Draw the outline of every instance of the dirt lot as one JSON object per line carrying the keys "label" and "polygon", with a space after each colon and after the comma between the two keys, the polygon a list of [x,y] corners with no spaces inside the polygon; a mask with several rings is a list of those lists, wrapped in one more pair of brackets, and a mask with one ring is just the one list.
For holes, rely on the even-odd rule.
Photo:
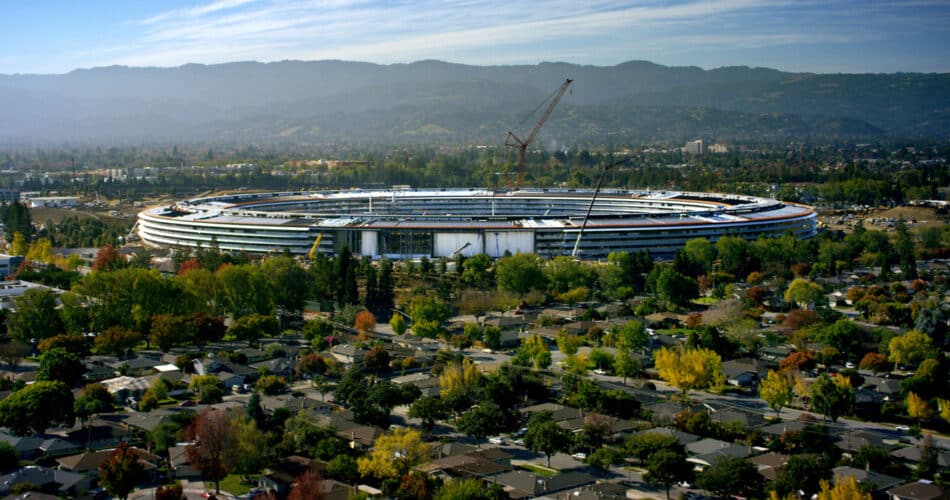
{"label": "dirt lot", "polygon": [[132,223],[134,219],[134,215],[127,214],[121,215],[113,215],[112,210],[108,209],[100,211],[89,209],[69,209],[45,207],[30,208],[31,217],[34,223],[39,224],[43,224],[49,220],[57,223],[69,216],[75,216],[81,219],[88,218],[94,218],[102,221],[108,224],[118,224],[127,225]]}

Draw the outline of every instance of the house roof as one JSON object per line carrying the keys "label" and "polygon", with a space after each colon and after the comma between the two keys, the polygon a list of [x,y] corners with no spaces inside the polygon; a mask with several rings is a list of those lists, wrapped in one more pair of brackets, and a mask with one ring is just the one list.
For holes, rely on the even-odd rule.
{"label": "house roof", "polygon": [[854,477],[858,482],[874,486],[874,490],[883,490],[897,486],[902,482],[902,479],[857,468],[848,466],[842,466],[833,468],[833,481],[836,481],[840,478]]}
{"label": "house roof", "polygon": [[191,445],[185,444],[178,446],[173,446],[168,448],[169,462],[173,469],[176,468],[189,465],[190,461],[187,454],[187,448]]}
{"label": "house roof", "polygon": [[692,457],[700,462],[710,464],[720,456],[739,457],[745,457],[749,455],[749,451],[747,447],[711,438],[706,438],[686,445],[687,451],[694,456]]}
{"label": "house roof", "polygon": [[809,423],[798,420],[787,420],[766,426],[759,430],[764,434],[775,436],[779,436],[787,432],[799,432],[809,425]]}
{"label": "house roof", "polygon": [[638,435],[653,433],[675,437],[680,444],[685,445],[700,440],[699,436],[667,427],[659,427],[645,430],[635,433]]}
{"label": "house roof", "polygon": [[[108,460],[113,449],[81,453],[60,458],[56,460],[63,469],[70,471],[79,473],[96,470],[102,463]],[[131,447],[128,451],[137,457],[140,464],[144,466],[146,470],[155,469],[162,458],[158,456],[136,447]]]}
{"label": "house roof", "polygon": [[72,472],[53,469],[40,466],[24,466],[11,473],[0,477],[0,492],[7,492],[14,486],[18,484],[31,483],[41,487],[53,483],[59,485],[59,491],[66,492],[78,483],[85,479],[85,475],[77,474]]}
{"label": "house roof", "polygon": [[[910,447],[901,448],[891,452],[891,456],[909,462],[916,463],[920,462],[922,455],[922,448],[919,446],[908,446]],[[937,463],[939,467],[950,467],[950,451],[942,448],[937,448]]]}
{"label": "house roof", "polygon": [[757,467],[757,471],[767,480],[771,481],[777,479],[778,474],[788,461],[788,456],[784,454],[774,452],[770,452],[764,454],[752,457],[748,460]]}
{"label": "house roof", "polygon": [[892,496],[904,499],[917,500],[936,500],[946,498],[946,494],[939,486],[928,481],[918,481],[909,483],[889,489],[887,493]]}

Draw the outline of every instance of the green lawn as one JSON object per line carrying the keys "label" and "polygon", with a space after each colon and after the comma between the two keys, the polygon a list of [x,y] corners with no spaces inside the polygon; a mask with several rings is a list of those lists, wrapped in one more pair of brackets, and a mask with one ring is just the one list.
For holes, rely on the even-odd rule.
{"label": "green lawn", "polygon": [[[235,496],[238,496],[246,493],[257,484],[252,475],[252,483],[248,484],[244,484],[240,475],[230,474],[220,482],[220,489],[229,493]],[[214,490],[214,482],[205,482],[205,488],[210,491]]]}
{"label": "green lawn", "polygon": [[518,467],[531,471],[540,476],[548,478],[555,476],[559,472],[556,470],[541,466],[527,463],[522,463]]}

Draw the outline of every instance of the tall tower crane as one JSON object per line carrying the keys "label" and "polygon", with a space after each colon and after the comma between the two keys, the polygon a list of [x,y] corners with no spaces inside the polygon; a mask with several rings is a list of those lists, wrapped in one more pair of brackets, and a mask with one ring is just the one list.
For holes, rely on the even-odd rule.
{"label": "tall tower crane", "polygon": [[[573,81],[567,78],[558,89],[549,97],[550,101],[546,109],[542,114],[534,127],[523,141],[511,131],[509,131],[506,139],[505,146],[518,149],[518,174],[516,188],[520,188],[523,182],[526,152],[527,147],[532,143],[538,132],[555,108],[561,98]],[[512,187],[506,171],[505,176],[506,183],[510,189]]]}

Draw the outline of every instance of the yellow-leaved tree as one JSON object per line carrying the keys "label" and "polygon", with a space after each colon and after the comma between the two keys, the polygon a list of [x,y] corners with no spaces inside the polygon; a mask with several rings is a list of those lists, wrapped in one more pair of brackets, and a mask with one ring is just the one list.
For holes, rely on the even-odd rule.
{"label": "yellow-leaved tree", "polygon": [[410,428],[397,428],[389,433],[381,435],[375,442],[372,453],[358,459],[357,463],[359,472],[364,477],[375,477],[380,479],[397,478],[408,472],[412,467],[426,462],[430,460],[429,446],[423,442],[421,433],[417,430]]}
{"label": "yellow-leaved tree", "polygon": [[837,477],[833,486],[826,480],[820,480],[820,490],[817,495],[817,500],[871,500],[871,494],[862,490],[855,477],[841,477]]}
{"label": "yellow-leaved tree", "polygon": [[440,390],[440,394],[443,398],[457,391],[467,392],[475,389],[479,386],[482,376],[476,365],[469,358],[464,358],[462,361],[449,364],[445,366],[442,373],[439,378]]}
{"label": "yellow-leaved tree", "polygon": [[52,248],[50,240],[46,238],[39,238],[30,244],[25,257],[28,260],[36,262],[52,263],[54,257],[52,252]]}
{"label": "yellow-leaved tree", "polygon": [[928,401],[920,397],[915,392],[909,392],[906,398],[905,402],[909,416],[918,420],[918,422],[928,420],[933,417],[934,412]]}
{"label": "yellow-leaved tree", "polygon": [[14,232],[9,251],[11,255],[25,256],[29,248],[27,241],[23,234],[19,232]]}
{"label": "yellow-leaved tree", "polygon": [[950,401],[943,399],[938,399],[938,407],[940,416],[945,422],[950,422]]}
{"label": "yellow-leaved tree", "polygon": [[788,405],[794,397],[793,384],[789,377],[786,373],[770,370],[765,378],[760,382],[759,389],[759,396],[775,411],[778,416],[782,407]]}
{"label": "yellow-leaved tree", "polygon": [[723,373],[721,357],[713,350],[702,348],[688,348],[682,345],[677,348],[663,348],[654,352],[655,365],[660,377],[665,381],[681,390],[685,398],[690,389],[714,389],[725,385],[725,377]]}

